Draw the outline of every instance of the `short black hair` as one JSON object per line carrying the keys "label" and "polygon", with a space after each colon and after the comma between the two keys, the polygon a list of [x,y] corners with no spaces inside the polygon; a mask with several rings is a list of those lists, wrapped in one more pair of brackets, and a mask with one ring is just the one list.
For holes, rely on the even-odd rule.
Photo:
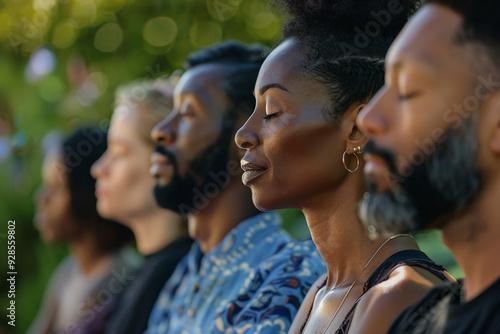
{"label": "short black hair", "polygon": [[198,51],[190,55],[187,59],[184,66],[186,71],[199,65],[212,64],[228,65],[228,70],[223,73],[226,80],[225,91],[232,105],[226,116],[234,119],[240,116],[250,116],[254,109],[255,105],[255,99],[253,92],[257,77],[261,66],[269,53],[269,49],[260,45],[247,45],[233,40],[229,40]]}
{"label": "short black hair", "polygon": [[299,42],[301,50],[306,57],[299,70],[314,80],[321,82],[329,91],[331,106],[327,116],[331,119],[339,118],[354,102],[366,103],[384,84],[384,59],[388,49],[409,18],[419,8],[420,0],[273,0],[273,5],[288,14],[288,19],[282,29],[283,39],[295,38]]}
{"label": "short black hair", "polygon": [[426,0],[424,4],[438,4],[449,8],[459,14],[463,19],[463,23],[457,33],[455,41],[459,44],[477,43],[487,55],[490,61],[494,64],[496,75],[499,75],[500,71],[500,3],[496,0],[484,0],[480,1],[464,0]]}
{"label": "short black hair", "polygon": [[115,222],[102,218],[98,213],[96,208],[97,200],[95,196],[95,180],[91,175],[91,167],[102,155],[107,150],[107,132],[98,128],[92,127],[84,127],[75,131],[62,142],[62,148],[67,177],[70,193],[70,207],[72,215],[81,229],[90,230],[95,233],[98,247],[104,252],[111,252],[116,250],[133,240],[133,232],[128,228]]}

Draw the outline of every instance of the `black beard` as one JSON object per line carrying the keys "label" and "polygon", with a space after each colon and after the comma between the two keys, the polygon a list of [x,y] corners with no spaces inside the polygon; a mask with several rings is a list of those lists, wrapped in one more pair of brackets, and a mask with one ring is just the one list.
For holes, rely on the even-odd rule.
{"label": "black beard", "polygon": [[436,143],[434,151],[428,155],[422,163],[407,170],[404,176],[396,170],[395,156],[389,151],[376,147],[371,140],[367,145],[364,151],[380,157],[388,164],[392,183],[392,190],[377,195],[377,187],[374,181],[368,178],[367,182],[369,194],[360,203],[359,213],[361,218],[370,231],[382,236],[386,236],[398,233],[405,233],[429,229],[439,218],[458,210],[471,200],[480,186],[480,176],[476,160],[477,146],[475,117],[467,122],[458,130],[450,130],[445,134],[447,139],[442,143]]}
{"label": "black beard", "polygon": [[160,145],[156,147],[155,152],[162,154],[168,157],[172,164],[174,169],[174,174],[170,184],[163,186],[157,184],[154,189],[154,194],[156,201],[160,207],[185,215],[195,213],[208,205],[209,200],[215,197],[229,182],[230,175],[227,171],[227,167],[229,160],[229,155],[231,144],[231,137],[232,131],[224,131],[224,128],[217,140],[206,148],[195,157],[188,165],[185,176],[181,177],[178,170],[178,164],[174,154],[169,151],[164,147]]}

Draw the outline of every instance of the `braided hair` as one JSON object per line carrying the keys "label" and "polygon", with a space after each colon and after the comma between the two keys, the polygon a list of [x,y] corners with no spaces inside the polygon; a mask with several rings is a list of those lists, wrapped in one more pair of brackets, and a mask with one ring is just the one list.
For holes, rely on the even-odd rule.
{"label": "braided hair", "polygon": [[380,59],[374,59],[366,57],[344,57],[334,60],[327,60],[310,66],[307,72],[311,77],[324,85],[327,89],[331,101],[329,110],[326,110],[327,114],[327,119],[336,120],[352,105],[357,102],[361,103],[365,103],[381,88],[384,83],[384,62]]}
{"label": "braided hair", "polygon": [[384,84],[384,57],[389,47],[411,15],[416,11],[420,4],[420,0],[273,0],[271,4],[288,14],[288,19],[282,30],[283,40],[295,38],[300,45],[300,49],[305,55],[303,63],[299,65],[299,70],[305,77],[322,83],[327,89],[331,101],[329,110],[325,111],[328,119],[336,121],[355,102],[366,103]]}

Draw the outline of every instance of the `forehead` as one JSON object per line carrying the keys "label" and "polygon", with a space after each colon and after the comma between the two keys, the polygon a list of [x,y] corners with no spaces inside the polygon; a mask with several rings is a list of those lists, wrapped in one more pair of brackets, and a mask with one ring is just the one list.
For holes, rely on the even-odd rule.
{"label": "forehead", "polygon": [[[462,22],[462,18],[459,14],[444,6],[433,4],[423,6],[404,28],[391,47],[386,58],[387,68],[390,69],[404,64],[408,62],[423,64],[436,70],[443,70],[452,65],[455,66],[455,61],[463,61],[464,57],[455,57],[455,53],[456,47],[454,41],[457,32]],[[450,59],[454,60],[450,63]]]}
{"label": "forehead", "polygon": [[176,87],[174,93],[174,103],[178,101],[180,97],[189,96],[197,98],[205,102],[210,102],[216,99],[227,99],[224,86],[226,82],[224,75],[225,72],[231,70],[228,65],[216,64],[206,64],[200,65],[186,71],[181,78]]}
{"label": "forehead", "polygon": [[139,104],[135,102],[131,101],[128,101],[117,104],[113,112],[111,119],[110,125],[110,129],[121,123],[122,122],[132,119],[136,120],[138,111],[136,108],[139,108]]}
{"label": "forehead", "polygon": [[300,47],[297,40],[292,38],[286,40],[273,50],[264,62],[260,70],[256,87],[260,87],[270,83],[285,83],[294,76],[302,61],[304,61],[305,57],[301,51],[300,53]]}
{"label": "forehead", "polygon": [[42,170],[42,176],[45,182],[57,182],[61,183],[65,181],[63,170],[65,163],[63,155],[61,148],[57,147],[59,148],[54,148],[48,152],[44,159]]}
{"label": "forehead", "polygon": [[108,133],[108,137],[114,137],[118,135],[129,135],[131,129],[134,129],[138,127],[143,125],[139,116],[140,111],[135,108],[140,108],[139,104],[134,105],[130,103],[120,103],[115,108],[112,115]]}

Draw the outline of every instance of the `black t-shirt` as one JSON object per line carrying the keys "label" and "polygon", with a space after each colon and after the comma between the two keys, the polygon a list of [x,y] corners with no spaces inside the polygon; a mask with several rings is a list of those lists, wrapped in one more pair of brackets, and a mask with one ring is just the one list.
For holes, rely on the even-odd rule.
{"label": "black t-shirt", "polygon": [[142,334],[146,329],[150,313],[159,294],[164,285],[173,272],[177,264],[189,250],[193,240],[187,238],[183,238],[172,243],[163,249],[155,253],[145,257],[145,263],[138,273],[136,277],[126,289],[117,307],[106,324],[104,334]]}
{"label": "black t-shirt", "polygon": [[436,333],[449,334],[500,334],[500,280],[498,280],[474,299],[464,304],[460,301],[464,282],[441,284],[435,287],[417,303],[407,309],[395,320],[388,333],[393,334],[432,334]]}

